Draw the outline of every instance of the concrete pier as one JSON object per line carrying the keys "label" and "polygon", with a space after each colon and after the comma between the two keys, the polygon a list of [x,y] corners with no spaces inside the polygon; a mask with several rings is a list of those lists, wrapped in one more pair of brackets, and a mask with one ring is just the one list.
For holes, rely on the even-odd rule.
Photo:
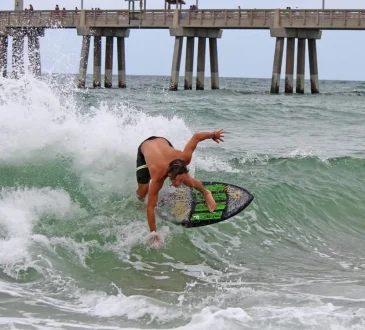
{"label": "concrete pier", "polygon": [[101,86],[101,51],[102,43],[101,36],[95,36],[94,39],[94,53],[93,72],[93,87],[96,88],[100,88]]}
{"label": "concrete pier", "polygon": [[176,91],[178,90],[179,73],[180,71],[181,59],[183,44],[183,37],[181,36],[176,36],[175,39],[174,51],[172,65],[170,83],[169,90]]}
{"label": "concrete pier", "polygon": [[94,69],[93,87],[101,87],[101,49],[100,44],[102,36],[107,38],[106,47],[105,77],[104,84],[107,88],[112,86],[113,38],[117,36],[118,70],[118,87],[126,88],[125,49],[124,38],[129,36],[129,29],[170,29],[170,35],[175,37],[175,46],[169,87],[173,90],[178,89],[183,39],[187,38],[186,62],[184,88],[193,89],[194,55],[194,40],[198,37],[198,54],[196,89],[204,89],[206,49],[206,40],[209,39],[211,82],[212,89],[219,89],[218,54],[217,38],[221,38],[222,29],[263,29],[270,30],[271,36],[276,38],[275,54],[272,74],[271,93],[279,93],[284,42],[287,38],[287,51],[285,81],[285,93],[293,93],[293,86],[295,39],[298,39],[297,78],[297,93],[304,93],[305,40],[309,40],[310,76],[312,93],[319,93],[316,40],[321,38],[321,29],[330,30],[365,30],[365,10],[359,9],[332,10],[284,9],[214,9],[183,8],[184,0],[176,0],[176,9],[170,10],[172,4],[175,4],[175,0],[164,0],[170,6],[166,9],[146,9],[146,0],[140,0],[140,11],[134,9],[134,0],[129,0],[128,10],[83,10],[67,10],[59,12],[55,10],[24,10],[24,0],[14,0],[14,11],[0,11],[0,74],[6,75],[4,36],[13,36],[13,48],[12,63],[15,77],[24,73],[24,38],[28,36],[29,70],[37,75],[41,73],[39,43],[39,35],[32,35],[33,31],[55,28],[76,29],[79,36],[83,36],[79,72],[79,87],[85,87],[90,37],[94,37]]}
{"label": "concrete pier", "polygon": [[194,46],[195,38],[193,37],[187,37],[186,53],[185,70],[185,74],[184,89],[187,90],[192,90],[193,71],[194,61]]}
{"label": "concrete pier", "polygon": [[86,76],[87,70],[88,60],[90,45],[90,36],[86,35],[84,36],[83,36],[81,53],[79,71],[78,88],[85,88]]}
{"label": "concrete pier", "polygon": [[308,48],[309,56],[310,74],[311,92],[312,94],[319,93],[319,87],[318,72],[317,53],[316,44],[316,40],[314,39],[308,39]]}
{"label": "concrete pier", "polygon": [[305,61],[306,39],[298,39],[297,63],[297,68],[296,89],[296,93],[300,94],[304,94],[305,74]]}
{"label": "concrete pier", "polygon": [[0,35],[0,76],[3,77],[7,77],[7,62],[8,64],[7,57],[8,37],[9,36],[4,35]]}
{"label": "concrete pier", "polygon": [[12,77],[16,79],[17,79],[23,75],[24,75],[24,34],[20,32],[13,36],[12,47]]}
{"label": "concrete pier", "polygon": [[196,90],[204,90],[205,69],[206,48],[206,38],[204,37],[199,37],[198,42],[198,54],[197,67],[196,86]]}
{"label": "concrete pier", "polygon": [[124,37],[117,37],[117,46],[118,66],[118,87],[121,88],[126,88],[126,62],[125,57],[126,59],[125,50],[125,41]]}
{"label": "concrete pier", "polygon": [[294,64],[295,44],[295,39],[293,38],[287,38],[286,59],[286,64],[285,85],[285,93],[292,94],[293,92],[293,82]]}
{"label": "concrete pier", "polygon": [[110,36],[106,36],[105,56],[105,72],[104,87],[107,88],[111,88],[112,86],[112,78],[113,58],[113,44],[114,38]]}
{"label": "concrete pier", "polygon": [[271,88],[270,92],[278,94],[279,93],[280,85],[280,78],[282,66],[282,62],[284,45],[284,38],[282,37],[277,37],[276,40],[275,52],[274,57],[273,70],[272,77]]}
{"label": "concrete pier", "polygon": [[219,80],[218,59],[218,53],[217,42],[217,38],[209,38],[210,54],[211,77],[211,88],[214,89],[219,89]]}

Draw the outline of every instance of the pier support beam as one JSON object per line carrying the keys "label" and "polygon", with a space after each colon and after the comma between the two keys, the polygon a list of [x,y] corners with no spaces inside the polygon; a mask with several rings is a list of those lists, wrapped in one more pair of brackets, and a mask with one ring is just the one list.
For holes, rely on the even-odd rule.
{"label": "pier support beam", "polygon": [[217,42],[217,38],[209,38],[210,54],[211,77],[211,88],[214,89],[219,89],[219,80],[218,59],[218,53]]}
{"label": "pier support beam", "polygon": [[298,39],[297,63],[297,68],[296,89],[296,93],[300,94],[304,94],[305,73],[305,54],[306,46],[305,48],[306,43],[306,39]]}
{"label": "pier support beam", "polygon": [[112,78],[113,58],[113,37],[108,36],[106,37],[105,56],[105,74],[104,87],[107,88],[111,88],[112,86]]}
{"label": "pier support beam", "polygon": [[314,39],[308,39],[309,62],[310,66],[310,72],[311,92],[312,94],[317,93],[319,93],[319,87],[318,72],[317,55],[316,40]]}
{"label": "pier support beam", "polygon": [[[3,42],[5,36],[5,48],[3,46],[3,51],[5,52],[5,59],[4,55],[0,55],[0,62],[5,60],[6,64],[2,67],[7,67],[7,60],[6,56],[7,52],[7,35],[9,35],[13,38],[12,43],[12,72],[11,77],[16,79],[23,75],[24,75],[25,69],[24,65],[25,61],[24,45],[25,37],[28,37],[28,58],[29,62],[28,71],[35,76],[41,76],[41,70],[40,45],[39,39],[45,35],[45,28],[33,27],[23,27],[21,28],[10,28],[5,31],[1,31],[0,38],[0,48],[4,45]],[[6,75],[6,72],[2,71],[2,75]],[[6,35],[2,37],[2,35],[6,33]]]}
{"label": "pier support beam", "polygon": [[90,44],[90,36],[87,35],[83,36],[82,45],[82,47],[80,60],[79,73],[78,84],[78,88],[85,88],[86,77],[88,60]]}
{"label": "pier support beam", "polygon": [[0,76],[3,77],[7,77],[7,54],[8,40],[8,36],[6,35],[0,35]]}
{"label": "pier support beam", "polygon": [[32,75],[37,76],[35,77],[41,76],[41,66],[40,43],[40,37],[44,37],[45,33],[45,29],[43,28],[28,28],[22,31],[28,36],[28,47],[29,71]]}
{"label": "pier support beam", "polygon": [[284,39],[287,38],[286,70],[285,89],[285,93],[293,93],[294,54],[295,52],[295,39],[298,39],[297,66],[297,70],[296,93],[304,93],[305,56],[305,42],[308,38],[309,57],[311,80],[311,93],[319,93],[318,69],[316,43],[316,40],[321,38],[322,33],[320,30],[302,29],[270,28],[271,37],[276,37],[276,46],[274,58],[274,64],[271,88],[271,93],[279,93],[279,83],[280,79],[282,55],[283,53]]}
{"label": "pier support beam", "polygon": [[206,47],[206,38],[202,37],[199,37],[198,42],[198,52],[197,69],[196,86],[196,90],[204,90],[205,70]]}
{"label": "pier support beam", "polygon": [[277,37],[276,40],[275,52],[274,57],[273,70],[272,77],[271,88],[270,92],[278,94],[279,93],[280,83],[280,77],[281,73],[282,63],[284,44],[284,38],[282,37]]}
{"label": "pier support beam", "polygon": [[13,36],[12,47],[12,77],[16,79],[17,79],[21,76],[24,75],[24,34],[22,33],[17,33],[17,34]]}
{"label": "pier support beam", "polygon": [[285,93],[292,94],[293,92],[293,82],[294,64],[295,44],[295,39],[293,38],[288,38],[287,41],[286,62],[286,66],[285,87]]}
{"label": "pier support beam", "polygon": [[94,36],[94,53],[93,72],[93,87],[96,88],[100,88],[101,86],[101,53],[102,43],[101,36]]}
{"label": "pier support beam", "polygon": [[175,39],[174,51],[172,65],[170,83],[169,90],[175,91],[178,90],[178,84],[180,68],[181,63],[181,59],[183,44],[183,37],[181,36],[176,36]]}
{"label": "pier support beam", "polygon": [[117,46],[118,66],[118,87],[121,88],[126,88],[126,70],[125,51],[125,41],[124,37],[117,37]]}
{"label": "pier support beam", "polygon": [[[212,85],[212,89],[219,89],[218,58],[217,39],[222,37],[222,30],[218,29],[200,28],[186,28],[172,27],[170,30],[170,36],[174,36],[176,38],[180,38],[187,37],[185,73],[184,89],[192,89],[194,58],[194,42],[195,38],[198,38],[198,57],[196,83],[196,90],[204,90],[205,67],[206,49],[206,39],[209,39]],[[170,84],[170,90],[177,90],[178,86],[177,85],[178,81],[181,57],[179,45],[177,45],[175,40],[175,45],[172,69]],[[181,38],[181,51],[183,42]]]}
{"label": "pier support beam", "polygon": [[28,38],[28,49],[29,67],[29,71],[35,76],[40,76],[41,74],[41,69],[40,52],[40,48],[39,37],[36,35],[29,35]]}
{"label": "pier support beam", "polygon": [[192,90],[193,71],[194,61],[194,44],[195,38],[193,37],[187,37],[186,53],[185,70],[185,74],[184,89],[187,90]]}
{"label": "pier support beam", "polygon": [[[77,33],[79,36],[88,37],[94,36],[94,70],[93,87],[101,87],[101,38],[106,36],[105,55],[105,67],[104,88],[111,88],[112,86],[113,51],[114,36],[117,38],[118,71],[118,87],[122,88],[126,88],[125,51],[125,38],[129,37],[130,30],[123,28],[91,28],[83,26],[77,28]],[[84,82],[78,85],[81,89],[85,87],[85,81],[80,74],[79,80]],[[80,72],[83,71],[81,67],[81,61],[80,64]],[[86,70],[85,72],[85,78],[86,76]]]}

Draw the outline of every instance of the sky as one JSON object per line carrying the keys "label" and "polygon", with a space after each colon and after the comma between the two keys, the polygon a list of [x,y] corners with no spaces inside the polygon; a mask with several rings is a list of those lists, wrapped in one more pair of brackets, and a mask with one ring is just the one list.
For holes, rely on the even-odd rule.
{"label": "sky", "polygon": [[[272,72],[275,43],[275,38],[270,37],[270,30],[224,30],[222,38],[218,40],[219,73],[221,77],[242,77],[271,78]],[[321,40],[317,41],[319,79],[338,80],[365,80],[365,65],[364,61],[365,47],[365,31],[323,31]],[[126,39],[126,65],[127,75],[170,75],[174,43],[174,38],[170,37],[168,29],[164,30],[145,30],[131,29],[130,37]],[[77,73],[79,64],[82,38],[77,36],[76,30],[46,30],[45,37],[40,39],[42,72],[55,73]],[[289,6],[293,8],[322,8],[322,0],[198,0],[199,9],[209,8],[232,9],[239,6],[243,9],[256,8],[285,8]],[[57,3],[60,8],[72,9],[76,7],[81,8],[81,0],[24,0],[24,5],[27,9],[31,3],[35,10],[44,10],[53,9]],[[119,9],[128,8],[128,3],[124,0],[83,0],[85,10],[97,7],[104,9]],[[325,0],[326,9],[336,8],[365,9],[365,0]],[[147,0],[147,9],[164,9],[164,0]],[[14,0],[0,0],[0,10],[14,10]],[[210,76],[209,52],[207,52],[206,67],[206,76]],[[184,62],[185,46],[179,75],[184,76],[185,60]],[[90,51],[88,73],[92,73],[92,51]],[[196,0],[185,0],[187,5],[183,8],[188,9],[190,5],[196,4]],[[309,79],[309,65],[307,56],[306,61],[306,79]],[[115,55],[113,73],[117,75],[117,61]],[[285,73],[285,63],[283,63],[282,78]],[[196,59],[193,73],[196,74]],[[103,37],[103,50],[105,41]],[[197,44],[195,48],[197,54]]]}

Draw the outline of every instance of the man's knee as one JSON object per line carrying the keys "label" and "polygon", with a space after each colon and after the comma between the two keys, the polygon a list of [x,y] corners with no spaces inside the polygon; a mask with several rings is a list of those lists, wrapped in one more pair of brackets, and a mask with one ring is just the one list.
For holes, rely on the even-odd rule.
{"label": "man's knee", "polygon": [[138,188],[136,192],[137,196],[139,200],[143,201],[148,193],[149,184],[138,184]]}
{"label": "man's knee", "polygon": [[144,195],[144,196],[139,193],[138,188],[136,191],[137,198],[141,201],[144,201],[146,195]]}

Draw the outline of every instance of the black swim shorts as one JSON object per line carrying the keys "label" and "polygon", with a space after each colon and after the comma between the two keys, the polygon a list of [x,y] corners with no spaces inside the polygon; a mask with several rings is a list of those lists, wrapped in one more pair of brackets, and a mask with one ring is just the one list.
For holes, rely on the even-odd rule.
{"label": "black swim shorts", "polygon": [[[138,148],[136,164],[136,170],[137,182],[140,184],[148,184],[151,178],[149,170],[146,164],[145,158],[142,152],[141,151],[141,147],[144,142],[148,140],[153,140],[161,137],[155,136],[151,136],[142,142]],[[173,147],[171,143],[166,139],[164,138],[168,143],[171,147]]]}

